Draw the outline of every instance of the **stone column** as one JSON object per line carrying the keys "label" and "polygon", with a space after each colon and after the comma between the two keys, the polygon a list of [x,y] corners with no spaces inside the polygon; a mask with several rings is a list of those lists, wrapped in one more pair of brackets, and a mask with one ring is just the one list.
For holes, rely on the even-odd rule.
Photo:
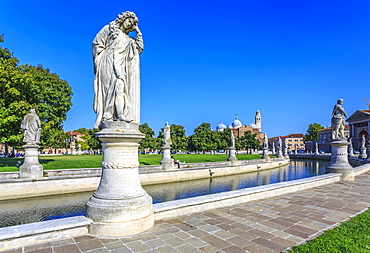
{"label": "stone column", "polygon": [[354,173],[353,167],[349,164],[348,159],[348,155],[347,151],[349,143],[345,140],[335,140],[330,143],[332,149],[331,156],[331,160],[330,164],[326,167],[326,173],[341,173],[342,175],[341,181],[350,181],[354,180]]}
{"label": "stone column", "polygon": [[370,163],[370,145],[368,145],[367,150],[367,158],[363,161],[366,163]]}
{"label": "stone column", "polygon": [[236,156],[236,151],[234,147],[230,147],[229,150],[229,157],[228,155],[227,161],[232,161],[230,162],[234,163],[238,162],[238,160]]}
{"label": "stone column", "polygon": [[278,147],[277,150],[277,157],[283,159],[284,157],[282,153],[282,151],[281,147]]}
{"label": "stone column", "polygon": [[359,157],[361,159],[366,159],[367,157],[367,152],[366,147],[361,147]]}
{"label": "stone column", "polygon": [[268,154],[268,147],[264,147],[263,150],[263,154],[262,159],[265,159],[266,161],[270,161],[270,158]]}
{"label": "stone column", "polygon": [[38,149],[41,147],[35,144],[27,144],[23,146],[25,152],[25,156],[24,163],[20,166],[19,170],[20,174],[20,178],[28,178],[35,179],[42,178],[43,176],[43,166],[39,163],[38,156]]}
{"label": "stone column", "polygon": [[163,153],[162,155],[162,159],[160,163],[162,167],[163,170],[171,170],[175,169],[174,162],[171,157],[171,147],[169,146],[164,145],[162,148]]}
{"label": "stone column", "polygon": [[122,122],[103,122],[103,130],[95,134],[102,141],[103,151],[102,174],[100,183],[98,188],[91,198],[87,201],[86,206],[87,217],[93,220],[88,231],[93,235],[121,237],[140,233],[149,229],[154,225],[154,219],[152,205],[152,199],[141,186],[139,178],[138,165],[138,144],[145,135],[139,132],[138,128],[129,128],[129,124],[121,121]]}

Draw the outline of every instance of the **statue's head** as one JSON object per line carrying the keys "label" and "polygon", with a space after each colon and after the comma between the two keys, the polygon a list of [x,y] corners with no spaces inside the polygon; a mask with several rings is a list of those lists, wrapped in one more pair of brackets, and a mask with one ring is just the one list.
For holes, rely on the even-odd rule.
{"label": "statue's head", "polygon": [[30,111],[32,113],[36,113],[35,109],[33,108],[31,108]]}
{"label": "statue's head", "polygon": [[343,99],[341,98],[337,100],[338,105],[339,104],[342,104],[343,103]]}
{"label": "statue's head", "polygon": [[130,32],[134,30],[134,27],[138,25],[138,19],[135,14],[135,13],[128,11],[127,11],[117,15],[119,16],[116,18],[116,22],[120,25],[121,29],[125,31],[126,32]]}

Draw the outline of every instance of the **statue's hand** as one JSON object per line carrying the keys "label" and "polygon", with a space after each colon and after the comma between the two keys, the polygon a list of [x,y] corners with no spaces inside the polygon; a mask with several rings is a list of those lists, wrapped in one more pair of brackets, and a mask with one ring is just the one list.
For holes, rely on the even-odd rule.
{"label": "statue's hand", "polygon": [[133,28],[137,33],[138,35],[142,35],[142,34],[138,26],[133,26]]}

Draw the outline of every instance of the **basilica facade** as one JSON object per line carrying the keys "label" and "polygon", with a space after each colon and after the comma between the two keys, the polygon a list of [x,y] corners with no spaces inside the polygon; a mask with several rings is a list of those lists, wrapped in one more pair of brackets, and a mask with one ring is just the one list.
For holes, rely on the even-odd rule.
{"label": "basilica facade", "polygon": [[239,120],[238,116],[236,116],[234,121],[227,127],[226,125],[221,122],[221,123],[217,125],[216,130],[217,132],[221,132],[225,130],[225,129],[229,129],[234,132],[233,133],[235,138],[243,136],[249,130],[252,134],[256,134],[256,138],[260,143],[262,146],[264,138],[264,133],[262,133],[262,129],[261,114],[259,110],[257,110],[255,117],[254,123],[253,123],[249,125],[245,124],[243,125],[241,121]]}

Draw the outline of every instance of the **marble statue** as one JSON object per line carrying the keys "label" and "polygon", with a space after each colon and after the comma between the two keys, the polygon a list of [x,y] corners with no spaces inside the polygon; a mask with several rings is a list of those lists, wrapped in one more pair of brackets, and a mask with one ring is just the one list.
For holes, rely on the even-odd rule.
{"label": "marble statue", "polygon": [[235,138],[232,130],[230,130],[230,144],[231,142],[230,148],[236,149],[235,148]]}
{"label": "marble statue", "polygon": [[343,99],[339,99],[334,107],[332,114],[331,122],[332,126],[332,139],[335,140],[341,139],[345,139],[344,131],[345,127],[345,117],[347,117],[347,115],[342,105],[343,101]]}
{"label": "marble statue", "polygon": [[[133,122],[139,124],[140,98],[139,90],[140,88],[140,75],[139,56],[142,52],[144,47],[143,44],[142,34],[138,26],[138,19],[134,12],[126,11],[121,14],[113,21],[102,28],[96,36],[93,42],[93,52],[94,70],[95,76],[93,85],[94,87],[94,110],[97,115],[94,128],[99,128],[101,121],[123,121],[129,123]],[[136,30],[136,38],[130,37],[129,33]]]}
{"label": "marble statue", "polygon": [[362,135],[361,146],[361,148],[365,148],[366,146],[366,139],[365,135]]}
{"label": "marble statue", "polygon": [[282,141],[280,137],[279,136],[278,142],[278,146],[277,144],[278,148],[280,148],[281,150],[282,146]]}
{"label": "marble statue", "polygon": [[163,138],[164,146],[170,146],[172,143],[170,131],[170,127],[168,123],[167,121],[163,131]]}
{"label": "marble statue", "polygon": [[36,113],[34,108],[32,108],[31,110],[30,108],[30,113],[25,116],[21,123],[21,127],[24,133],[23,141],[27,144],[35,145],[40,142],[41,126],[40,120],[37,114]]}
{"label": "marble statue", "polygon": [[268,148],[268,138],[266,132],[264,135],[264,143],[263,147],[266,148],[264,147]]}

